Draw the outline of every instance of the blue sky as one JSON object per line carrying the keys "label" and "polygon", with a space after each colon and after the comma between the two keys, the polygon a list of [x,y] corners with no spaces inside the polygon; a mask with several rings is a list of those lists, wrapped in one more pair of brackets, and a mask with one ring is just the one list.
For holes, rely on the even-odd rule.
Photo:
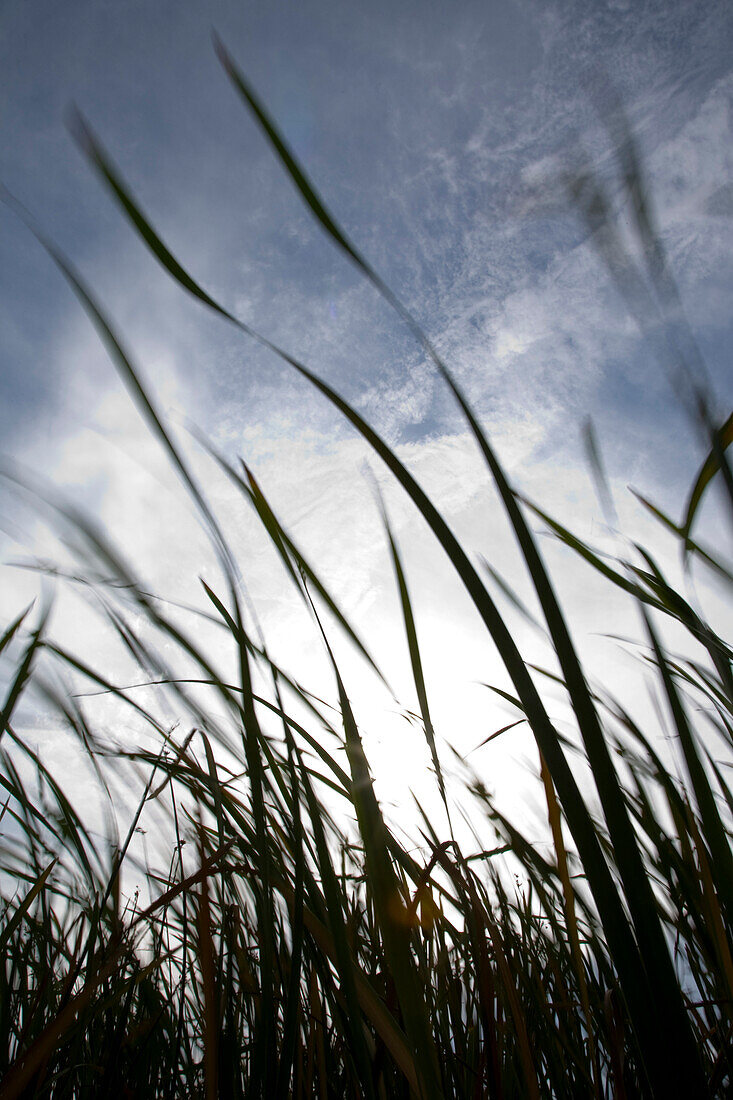
{"label": "blue sky", "polygon": [[[619,303],[592,248],[579,255],[584,228],[561,194],[558,175],[586,159],[610,175],[610,145],[589,87],[603,101],[606,76],[615,84],[649,167],[650,189],[668,222],[668,246],[692,315],[713,372],[725,381],[729,328],[724,305],[730,288],[730,179],[720,177],[728,166],[731,18],[727,4],[379,4],[10,3],[3,8],[3,180],[77,262],[135,345],[137,335],[172,342],[183,314],[187,344],[204,342],[211,351],[176,366],[183,376],[196,379],[197,397],[238,417],[301,405],[285,369],[249,348],[243,371],[237,343],[172,293],[101,191],[63,127],[64,108],[73,100],[86,113],[168,241],[196,271],[259,326],[293,348],[370,411],[395,438],[419,438],[445,429],[453,411],[406,333],[313,224],[229,86],[211,50],[209,27],[218,29],[352,237],[448,355],[488,419],[515,407],[563,416],[620,414],[630,447],[646,435],[649,400],[665,400],[659,373],[624,326]],[[64,389],[71,366],[59,356],[59,331],[75,324],[67,290],[45,257],[6,212],[3,217],[3,433],[11,448],[60,412],[67,427]],[[103,384],[104,365],[88,363],[89,389]],[[608,321],[593,334],[601,308]],[[152,298],[161,311],[141,309]]]}
{"label": "blue sky", "polygon": [[[603,534],[580,450],[580,424],[592,414],[615,488],[633,483],[675,511],[703,453],[655,352],[655,325],[641,334],[577,210],[568,200],[566,180],[591,166],[608,191],[614,227],[639,261],[608,122],[613,86],[638,143],[661,233],[694,335],[704,353],[719,415],[728,414],[732,396],[730,307],[733,284],[732,23],[730,4],[681,2],[345,3],[53,2],[5,0],[0,13],[1,180],[77,264],[120,330],[173,423],[192,418],[217,445],[252,462],[285,519],[321,563],[337,593],[373,633],[389,621],[383,544],[362,470],[366,455],[337,415],[275,358],[238,337],[181,294],[136,239],[74,145],[63,123],[70,102],[82,109],[170,248],[227,306],[306,362],[356,405],[416,471],[472,547],[510,569],[510,541],[482,496],[485,480],[454,406],[410,334],[315,224],[226,79],[211,47],[210,28],[215,26],[344,228],[429,334],[465,388],[515,478],[549,506],[577,518],[583,535]],[[49,478],[91,509],[168,594],[190,591],[205,553],[156,449],[149,441],[91,328],[53,264],[8,209],[0,209],[0,423],[4,451]],[[468,656],[473,629],[459,600],[451,627],[441,619],[435,560],[395,498],[400,536],[409,550],[437,667],[469,680],[481,675]],[[277,576],[244,519],[233,519],[251,567],[251,585],[284,648],[303,649]],[[7,501],[5,558],[38,551],[36,526],[16,520]],[[601,597],[570,583],[581,630],[591,630]],[[10,614],[28,594],[29,579],[9,572],[1,610]],[[224,488],[211,485],[216,504],[233,508]],[[559,554],[556,567],[568,579],[574,567]],[[400,661],[398,641],[381,642]],[[475,700],[464,711],[475,726]]]}

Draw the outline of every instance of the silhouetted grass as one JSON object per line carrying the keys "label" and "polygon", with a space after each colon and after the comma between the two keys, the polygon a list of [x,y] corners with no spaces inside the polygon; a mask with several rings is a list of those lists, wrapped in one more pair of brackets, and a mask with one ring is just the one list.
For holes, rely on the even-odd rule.
{"label": "silhouetted grass", "polygon": [[[236,555],[115,331],[81,277],[51,244],[45,245],[89,314],[131,395],[197,506],[226,581],[219,593],[204,585],[210,611],[236,657],[237,682],[224,682],[198,640],[195,620],[185,633],[162,604],[140,590],[101,531],[66,509],[86,547],[88,573],[110,578],[100,591],[110,626],[146,675],[165,687],[191,732],[172,731],[84,655],[70,654],[47,637],[45,619],[27,611],[8,627],[0,642],[20,652],[2,707],[1,771],[5,902],[0,935],[0,1097],[492,1097],[727,1097],[733,1087],[733,859],[730,846],[733,796],[723,770],[733,764],[731,650],[638,546],[633,560],[609,561],[560,522],[516,495],[484,430],[445,364],[407,311],[342,231],[218,39],[223,67],[317,221],[401,316],[453,393],[501,499],[543,614],[578,735],[577,747],[557,731],[546,709],[540,672],[526,663],[491,593],[442,515],[378,433],[310,368],[251,328],[211,296],[165,246],[83,118],[74,116],[73,133],[135,230],[174,280],[220,319],[269,348],[322,393],[366,440],[417,507],[471,599],[514,685],[511,700],[535,737],[554,853],[531,843],[491,800],[477,775],[465,789],[502,838],[493,851],[466,851],[425,816],[420,858],[407,849],[382,814],[343,677],[318,610],[325,607],[376,671],[377,665],[276,516],[251,472],[217,456],[222,470],[254,510],[315,622],[333,672],[336,710],[312,696],[273,661],[244,604]],[[687,772],[673,775],[632,715],[633,700],[618,700],[591,689],[528,519],[530,509],[607,582],[637,600],[647,630],[648,658]],[[35,682],[80,741],[104,784],[112,769],[138,783],[138,807],[125,838],[100,838],[15,725],[18,702]],[[697,508],[712,477],[731,483],[725,452],[733,436],[730,418],[721,427],[689,357],[674,365],[710,449],[678,524],[644,502],[679,541],[682,553],[731,582],[726,562],[691,538]],[[111,762],[76,698],[58,693],[35,669],[40,651],[129,706],[160,740],[157,750],[121,750]],[[676,298],[631,137],[619,111],[620,159],[648,269],[640,275],[661,312]],[[436,776],[436,793],[450,813],[409,591],[409,562],[404,562],[384,514],[422,723]],[[170,862],[164,870],[142,867],[151,903],[123,896],[124,868],[138,857],[134,831],[154,810],[167,821]],[[667,617],[688,634],[690,656],[678,658],[664,651],[658,625]],[[598,185],[587,179],[576,200],[594,228],[605,206]],[[115,598],[120,584],[157,639],[156,646],[137,634]],[[595,794],[584,793],[576,780],[579,752],[594,780]],[[216,704],[209,713],[190,685],[207,685]],[[160,656],[165,651],[186,658],[186,678]],[[595,446],[590,447],[603,496],[603,473]],[[346,822],[356,819],[357,843]]]}

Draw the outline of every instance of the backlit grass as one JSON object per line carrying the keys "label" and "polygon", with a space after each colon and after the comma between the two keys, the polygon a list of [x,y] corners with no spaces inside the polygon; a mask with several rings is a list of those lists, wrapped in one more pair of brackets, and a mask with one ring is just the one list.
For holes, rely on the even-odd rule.
{"label": "backlit grass", "polygon": [[[470,850],[424,819],[419,849],[406,846],[381,812],[353,709],[322,612],[371,660],[320,578],[276,517],[250,470],[217,456],[222,471],[252,507],[312,616],[333,673],[333,710],[312,696],[272,659],[243,599],[237,555],[93,292],[52,244],[44,245],[75,291],[134,400],[196,504],[225,580],[219,592],[205,585],[208,612],[224,630],[238,670],[235,682],[224,682],[197,640],[196,620],[186,629],[137,585],[103,535],[81,516],[69,515],[87,551],[86,565],[110,581],[100,592],[110,625],[145,675],[163,683],[182,720],[173,731],[84,655],[56,646],[39,613],[29,610],[6,628],[0,647],[19,655],[2,706],[3,917],[0,927],[0,1097],[492,1097],[726,1097],[733,1086],[733,857],[730,846],[733,799],[725,774],[733,762],[731,650],[639,546],[628,562],[601,557],[561,521],[519,498],[453,375],[404,306],[341,230],[222,44],[215,42],[223,68],[316,220],[402,318],[455,398],[503,505],[544,617],[578,736],[570,742],[548,716],[541,674],[526,663],[482,575],[439,511],[377,432],[315,372],[214,299],[163,242],[81,116],[71,123],[75,136],[138,235],[179,286],[243,336],[263,344],[313,386],[349,421],[413,502],[469,596],[514,686],[510,699],[536,740],[553,851],[533,845],[491,800],[477,774],[462,794],[499,832],[493,851]],[[635,724],[633,699],[614,699],[591,688],[533,532],[538,517],[584,561],[639,604],[645,626],[648,662],[684,763],[683,775],[672,774],[648,731]],[[86,808],[66,801],[63,775],[51,775],[16,722],[18,702],[35,684],[89,754],[101,787],[127,773],[139,804],[125,835],[101,838]],[[697,509],[713,477],[725,483],[733,508],[733,482],[726,458],[733,420],[720,424],[688,353],[678,352],[671,368],[689,412],[706,438],[709,454],[676,523],[645,502],[678,541],[684,557],[731,583],[724,558],[692,537]],[[54,689],[36,669],[41,651],[97,689],[112,693],[155,733],[159,747],[107,754],[76,698]],[[620,153],[655,309],[674,305],[676,291],[656,232],[630,135]],[[437,797],[451,813],[451,791],[444,779],[409,592],[409,561],[403,561],[385,517],[421,719],[435,774]],[[141,868],[152,902],[125,895],[126,868],[140,858],[135,829],[163,819],[168,863]],[[591,178],[573,193],[592,230],[600,225],[604,196]],[[666,652],[659,635],[665,618],[688,635],[684,658]],[[148,625],[143,639],[115,596],[120,584]],[[592,794],[577,784],[579,752],[594,779]],[[210,691],[211,710],[190,690],[192,679]],[[195,676],[176,671],[175,654]]]}

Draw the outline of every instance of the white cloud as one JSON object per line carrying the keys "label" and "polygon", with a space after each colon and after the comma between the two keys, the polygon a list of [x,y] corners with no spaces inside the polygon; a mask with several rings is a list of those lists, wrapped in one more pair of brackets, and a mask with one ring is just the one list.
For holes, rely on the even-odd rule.
{"label": "white cloud", "polygon": [[[227,439],[229,450],[243,453],[280,518],[366,640],[395,687],[402,706],[416,709],[403,630],[385,540],[364,465],[367,460],[382,487],[403,555],[414,600],[434,720],[440,735],[464,753],[510,719],[505,705],[479,684],[510,686],[476,614],[422,521],[360,440],[274,422],[244,427],[239,440]],[[210,549],[184,493],[128,400],[116,392],[104,395],[89,418],[99,426],[63,439],[53,460],[57,482],[82,505],[91,498],[102,527],[135,564],[144,586],[168,598],[203,606],[199,575],[219,585]],[[223,476],[189,442],[187,449],[235,550],[274,656],[302,682],[331,698],[334,691],[317,634],[255,519]],[[486,556],[534,610],[536,605],[500,507],[474,443],[465,433],[402,444],[396,450],[448,519],[465,548]],[[421,735],[342,644],[338,645],[382,798],[405,820],[412,820],[409,790],[430,802],[426,749]],[[612,688],[628,691],[630,665],[612,643],[593,637],[599,633],[640,634],[636,613],[565,551],[541,540],[582,652],[589,655],[590,668]],[[537,424],[504,422],[495,436],[498,449],[526,492],[554,514],[570,517],[578,535],[610,549],[585,471],[560,459],[527,465],[537,443]],[[87,607],[64,596],[54,620],[54,635],[117,680],[139,678],[111,635]],[[507,797],[518,817],[528,812],[515,793],[531,788],[522,761],[534,758],[527,734],[518,729],[475,756],[496,795]],[[88,703],[90,714],[118,737],[140,737],[139,728],[106,699]],[[622,484],[616,484],[624,525],[660,546],[654,526],[633,506]],[[507,608],[520,648],[540,665],[551,659],[544,643]],[[232,656],[216,633],[197,626],[194,635],[206,645],[225,674],[234,675]],[[28,577],[20,588],[6,590],[7,613],[28,597]],[[560,721],[567,722],[566,706],[559,699],[550,705]],[[173,373],[165,389],[170,401],[179,397]],[[638,688],[631,694],[648,716]],[[165,657],[177,667],[179,659],[168,649]]]}

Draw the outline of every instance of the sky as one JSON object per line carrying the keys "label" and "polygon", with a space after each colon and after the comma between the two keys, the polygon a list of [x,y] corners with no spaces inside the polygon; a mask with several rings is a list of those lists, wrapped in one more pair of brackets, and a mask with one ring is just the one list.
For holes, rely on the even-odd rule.
{"label": "sky", "polygon": [[[730,412],[733,177],[733,16],[727,3],[520,0],[498,3],[170,2],[3,0],[0,10],[0,181],[78,268],[126,344],[237,546],[246,582],[274,651],[305,680],[325,676],[314,634],[250,515],[190,435],[191,422],[226,456],[246,459],[283,520],[392,675],[402,705],[414,708],[407,655],[371,476],[382,488],[408,568],[439,732],[465,752],[508,718],[481,684],[503,682],[489,643],[423,526],[342,417],[284,363],[222,323],[174,286],[125,221],[73,141],[65,121],[72,103],[83,112],[170,250],[224,305],[320,374],[378,430],[420,480],[474,556],[483,555],[532,601],[488,478],[451,396],[408,329],[315,222],[221,69],[210,40],[215,28],[350,239],[415,317],[463,387],[515,482],[548,511],[571,519],[578,534],[612,551],[620,544],[606,529],[584,458],[582,425],[592,417],[625,532],[657,542],[658,534],[626,490],[630,483],[677,516],[705,450],[671,380],[664,333],[691,333],[700,350],[715,416]],[[90,514],[131,560],[149,590],[201,605],[199,577],[217,575],[195,515],[60,272],[8,204],[0,206],[0,427],[5,468],[32,471]],[[623,685],[631,660],[600,634],[639,630],[631,608],[616,605],[568,553],[544,540],[543,546],[592,669]],[[642,261],[619,168],[619,114],[618,102],[639,152],[648,194],[686,318],[651,315],[634,275]],[[353,663],[348,663],[382,794],[395,805],[419,782],[426,751],[399,713]],[[57,531],[11,482],[2,493],[0,613],[9,620],[39,591],[39,579],[12,562],[69,555]],[[57,635],[123,674],[124,663],[86,605],[60,592],[52,626]],[[608,224],[624,245],[620,284],[608,267],[608,231],[590,231],[580,178],[599,180],[610,204]],[[519,732],[482,764],[495,777],[533,754]],[[724,618],[719,592],[701,576],[696,594],[712,617]],[[702,529],[726,552],[712,492]],[[542,654],[542,640],[520,621],[515,626],[530,654]]]}

